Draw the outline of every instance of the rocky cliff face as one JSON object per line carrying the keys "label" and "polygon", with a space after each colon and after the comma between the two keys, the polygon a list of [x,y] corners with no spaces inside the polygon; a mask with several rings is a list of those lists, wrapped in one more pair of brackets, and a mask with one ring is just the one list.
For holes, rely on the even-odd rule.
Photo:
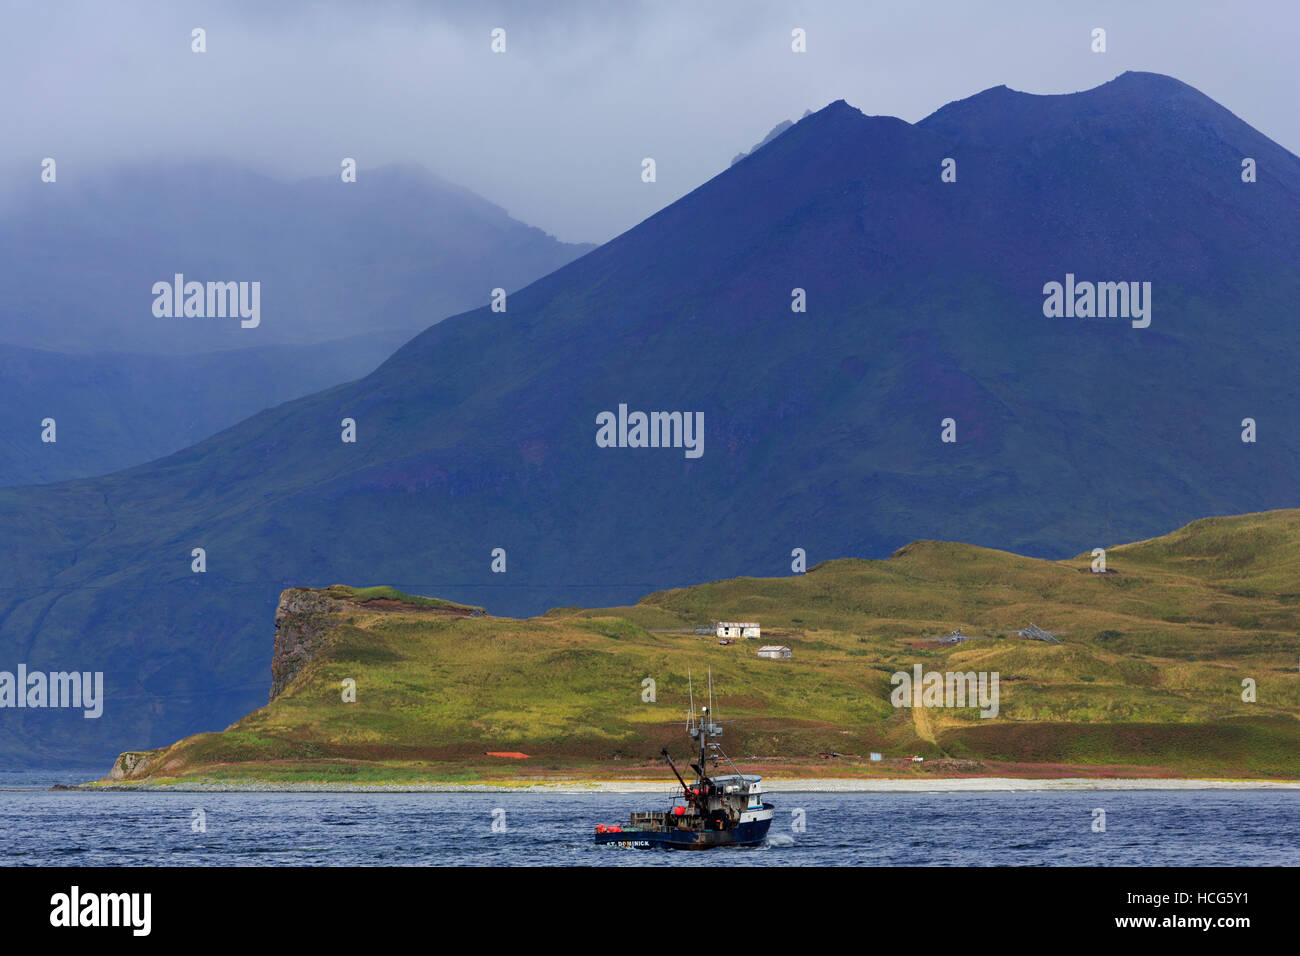
{"label": "rocky cliff face", "polygon": [[[333,585],[325,589],[293,588],[282,591],[276,610],[271,668],[272,682],[269,702],[273,702],[288,689],[306,665],[324,651],[339,627],[389,614],[416,615],[423,617],[481,617],[486,612],[481,608],[428,597],[412,596],[386,586],[359,589],[344,585]],[[193,759],[193,752],[185,746],[199,739],[218,735],[204,732],[160,749],[122,752],[115,761],[108,777],[109,782],[129,783],[183,772]]]}
{"label": "rocky cliff face", "polygon": [[130,779],[138,775],[142,775],[148,770],[152,763],[153,753],[139,752],[124,752],[117,757],[109,774],[109,779],[113,781],[120,781]]}
{"label": "rocky cliff face", "polygon": [[[273,643],[271,701],[276,699],[323,646],[340,613],[346,608],[356,609],[356,605],[326,591],[306,588],[294,588],[282,591],[275,615],[275,635]],[[164,768],[170,769],[177,765],[176,761],[166,761],[168,747],[153,750],[123,752],[116,758],[107,779],[114,782],[141,780]]]}
{"label": "rocky cliff face", "polygon": [[275,634],[271,667],[272,681],[269,700],[273,701],[287,688],[294,678],[322,645],[333,622],[330,617],[341,612],[342,603],[322,591],[303,588],[287,589],[282,593],[275,615]]}

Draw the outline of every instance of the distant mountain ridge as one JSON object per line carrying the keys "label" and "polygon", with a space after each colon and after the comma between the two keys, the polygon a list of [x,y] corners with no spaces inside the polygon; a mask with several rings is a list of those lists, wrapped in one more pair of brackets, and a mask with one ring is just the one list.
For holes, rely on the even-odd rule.
{"label": "distant mountain ridge", "polygon": [[[113,705],[98,722],[29,715],[0,744],[5,759],[111,759],[124,739],[151,746],[224,725],[266,700],[265,621],[284,587],[371,580],[516,616],[558,605],[618,605],[657,589],[728,577],[789,574],[796,548],[813,564],[829,556],[879,557],[920,536],[1055,558],[1162,533],[1196,518],[1294,506],[1300,482],[1300,334],[1290,316],[1300,292],[1300,160],[1208,99],[1170,77],[1128,73],[1094,90],[1057,98],[994,89],[948,106],[918,124],[864,115],[841,100],[802,120],[747,158],[616,239],[510,295],[506,313],[480,308],[429,327],[364,379],[268,410],[168,459],[103,479],[0,492],[1,657],[50,668],[65,660],[104,670]],[[1151,327],[1112,320],[1047,318],[1043,285],[1066,278],[1152,282]],[[705,454],[689,460],[677,449],[596,446],[597,414],[618,407],[703,413]],[[192,548],[206,548],[207,573],[190,573]],[[357,443],[340,442],[342,419],[356,420]],[[1241,181],[1242,158],[1257,161],[1258,182]],[[1257,420],[1258,442],[1242,443],[1243,419]],[[941,181],[943,159],[956,160],[957,182]],[[807,312],[791,312],[796,289],[805,290]]]}
{"label": "distant mountain ridge", "polygon": [[[10,266],[0,276],[0,342],[66,352],[118,351],[172,354],[282,344],[313,344],[358,334],[415,330],[488,301],[493,287],[515,290],[591,249],[591,244],[567,244],[510,217],[502,208],[417,166],[359,167],[356,182],[342,183],[339,172],[293,182],[280,181],[229,161],[135,164],[80,176],[65,168],[55,183],[31,182],[11,189],[0,205],[0,251]],[[241,329],[236,321],[155,318],[151,287],[178,274],[199,282],[260,281],[263,322],[255,329]]]}
{"label": "distant mountain ridge", "polygon": [[[322,177],[292,184],[274,180],[232,163],[163,163],[101,171],[84,178],[65,168],[55,183],[25,184],[0,203],[0,245],[9,266],[0,276],[0,487],[99,475],[140,464],[186,447],[265,408],[363,376],[423,327],[489,300],[493,288],[516,289],[593,247],[567,244],[510,218],[501,208],[418,167],[361,168],[356,184]],[[240,318],[157,317],[153,283],[172,283],[179,272],[185,281],[258,283],[260,306],[256,328],[242,328]],[[42,442],[42,422],[54,420],[56,442]]]}

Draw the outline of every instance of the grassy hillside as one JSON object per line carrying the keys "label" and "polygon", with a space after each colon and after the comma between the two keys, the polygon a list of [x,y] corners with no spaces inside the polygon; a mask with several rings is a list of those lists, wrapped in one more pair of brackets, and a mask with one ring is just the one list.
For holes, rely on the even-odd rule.
{"label": "grassy hillside", "polygon": [[[276,780],[356,780],[472,779],[504,774],[646,775],[661,745],[684,751],[681,720],[687,706],[687,672],[694,673],[697,704],[709,668],[729,754],[770,774],[939,773],[1095,774],[1300,777],[1300,590],[1295,572],[1300,548],[1300,510],[1199,521],[1167,536],[1108,550],[1108,574],[1093,574],[1090,554],[1055,563],[956,543],[920,541],[882,561],[836,560],[789,578],[742,578],[652,594],[634,606],[593,610],[566,608],[529,620],[498,618],[386,589],[331,588],[321,593],[337,602],[327,641],[281,696],[221,733],[200,734],[150,754],[136,777],[253,777]],[[890,675],[920,662],[926,670],[999,672],[1000,714],[984,720],[975,709],[896,709],[889,703]],[[1021,628],[1031,621],[1060,633],[1061,645],[1003,636],[944,646],[924,639],[960,626],[969,635]],[[765,639],[726,646],[689,630],[717,619],[759,620]],[[758,660],[757,643],[791,646],[792,661]],[[1242,702],[1242,678],[1256,680],[1257,702]],[[356,702],[343,703],[340,687],[348,677],[356,681]],[[486,756],[497,751],[522,751],[527,761]],[[655,702],[642,700],[645,678],[655,681]],[[888,758],[877,765],[864,760],[873,749]]]}

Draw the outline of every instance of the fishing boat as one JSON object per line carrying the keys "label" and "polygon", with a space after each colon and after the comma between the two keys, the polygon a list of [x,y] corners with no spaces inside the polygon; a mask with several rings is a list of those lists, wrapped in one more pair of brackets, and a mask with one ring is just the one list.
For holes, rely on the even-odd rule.
{"label": "fishing boat", "polygon": [[[703,706],[697,720],[692,695],[687,722],[687,733],[699,746],[699,761],[690,765],[697,776],[693,784],[687,784],[665,748],[660,751],[681,787],[681,794],[667,811],[632,812],[629,825],[597,825],[594,835],[595,844],[647,849],[708,849],[725,846],[755,846],[763,843],[772,821],[774,806],[763,801],[760,776],[741,774],[714,739],[722,735],[722,727],[712,718],[710,706]],[[718,766],[724,762],[732,773],[708,773],[709,764]]]}

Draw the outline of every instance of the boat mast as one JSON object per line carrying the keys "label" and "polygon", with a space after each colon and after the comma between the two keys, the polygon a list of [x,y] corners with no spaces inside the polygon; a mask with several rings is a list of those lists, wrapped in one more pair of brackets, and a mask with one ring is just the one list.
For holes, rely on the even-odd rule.
{"label": "boat mast", "polygon": [[690,670],[688,668],[688,692],[689,696],[688,713],[688,721],[687,728],[689,734],[693,728],[694,714],[693,691],[693,684]]}
{"label": "boat mast", "polygon": [[708,778],[707,761],[710,738],[720,736],[721,729],[712,716],[712,705],[713,701],[711,667],[708,672],[708,705],[702,707],[697,719],[694,711],[693,688],[691,673],[688,668],[688,685],[690,697],[687,727],[688,735],[699,740],[700,752],[698,762],[691,765],[698,775],[697,784],[703,784]]}
{"label": "boat mast", "polygon": [[700,757],[698,766],[701,778],[705,778],[707,774],[706,754],[707,748],[708,729],[711,725],[711,719],[709,711],[709,707],[705,706],[703,710],[699,735],[700,747]]}
{"label": "boat mast", "polygon": [[[708,726],[706,733],[702,735],[702,743],[710,736],[716,736],[720,735],[720,728],[715,725],[713,692],[711,668],[709,667],[707,672],[708,676],[708,697],[709,699],[707,721]],[[707,758],[702,745],[701,766],[707,770]]]}

